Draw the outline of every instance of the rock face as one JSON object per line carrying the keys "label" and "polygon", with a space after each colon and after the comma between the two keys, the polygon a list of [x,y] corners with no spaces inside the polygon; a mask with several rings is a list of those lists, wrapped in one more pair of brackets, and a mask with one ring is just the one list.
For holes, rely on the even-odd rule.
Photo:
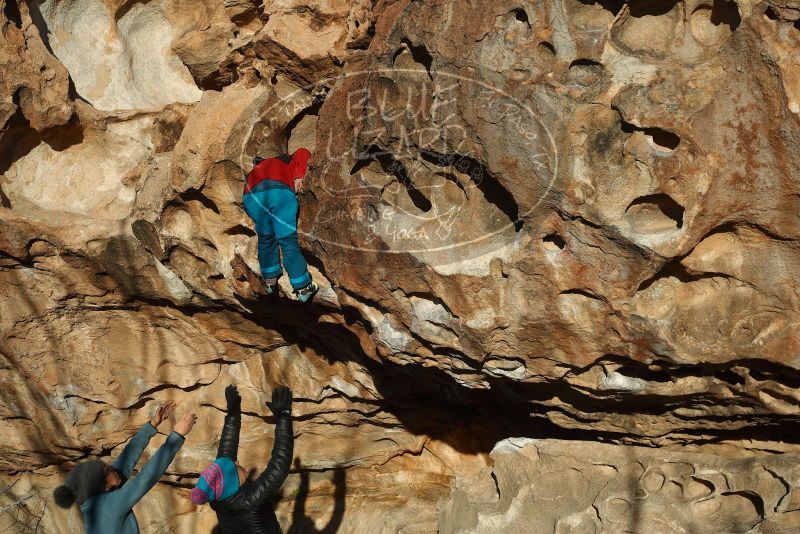
{"label": "rock face", "polygon": [[494,465],[475,476],[456,479],[451,499],[444,503],[438,527],[440,533],[517,533],[540,532],[571,533],[654,532],[663,533],[744,533],[749,532],[782,533],[796,532],[800,525],[800,513],[797,490],[798,472],[796,455],[724,459],[702,454],[552,440],[512,439],[499,442],[491,453]]}
{"label": "rock face", "polygon": [[[19,531],[80,532],[80,517],[53,508],[49,493],[76,460],[114,456],[161,400],[178,399],[201,418],[166,477],[136,509],[144,532],[212,532],[214,513],[190,505],[185,493],[214,454],[228,383],[240,385],[245,416],[240,457],[245,466],[263,467],[272,443],[271,418],[263,403],[278,383],[295,389],[296,463],[276,507],[286,532],[532,532],[622,532],[790,532],[798,527],[795,495],[800,361],[800,155],[800,3],[719,0],[485,2],[178,0],[5,1],[0,19],[0,414],[4,438],[0,450],[0,527]],[[262,298],[253,226],[241,207],[241,189],[253,157],[305,146],[314,152],[301,196],[301,242],[321,291],[314,305]]]}

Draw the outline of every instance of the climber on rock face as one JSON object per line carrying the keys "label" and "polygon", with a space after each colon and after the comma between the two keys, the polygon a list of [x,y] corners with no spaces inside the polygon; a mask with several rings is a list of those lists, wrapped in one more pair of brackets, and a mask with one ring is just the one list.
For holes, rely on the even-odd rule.
{"label": "climber on rock face", "polygon": [[152,420],[139,430],[126,446],[120,456],[110,465],[97,459],[80,462],[68,474],[65,484],[56,488],[54,495],[55,503],[64,508],[69,508],[76,502],[80,505],[86,534],[139,534],[139,527],[132,508],[160,479],[182,445],[185,437],[195,424],[197,417],[194,413],[187,414],[173,426],[173,430],[164,443],[145,465],[134,479],[129,479],[144,450],[152,437],[157,433],[156,427],[173,413],[176,405],[173,401],[160,405]]}
{"label": "climber on rock face", "polygon": [[291,412],[292,393],[289,388],[282,386],[273,390],[272,401],[267,403],[276,420],[276,427],[272,455],[266,468],[259,477],[251,481],[247,481],[247,472],[237,461],[238,446],[241,421],[241,398],[236,387],[230,384],[225,391],[227,409],[216,460],[202,473],[195,487],[190,491],[190,498],[193,503],[200,505],[208,502],[218,517],[220,534],[278,534],[282,532],[276,516],[269,503],[278,493],[289,472],[293,454],[293,438]]}
{"label": "climber on rock face", "polygon": [[306,148],[300,148],[291,155],[283,154],[265,160],[256,156],[253,160],[254,167],[248,175],[243,197],[244,209],[254,222],[258,238],[258,254],[261,272],[266,284],[268,295],[277,294],[278,287],[277,282],[282,273],[279,249],[283,256],[283,264],[288,274],[290,283],[298,300],[302,302],[309,302],[318,291],[318,287],[312,280],[298,242],[297,227],[299,208],[296,192],[301,184],[311,154]]}

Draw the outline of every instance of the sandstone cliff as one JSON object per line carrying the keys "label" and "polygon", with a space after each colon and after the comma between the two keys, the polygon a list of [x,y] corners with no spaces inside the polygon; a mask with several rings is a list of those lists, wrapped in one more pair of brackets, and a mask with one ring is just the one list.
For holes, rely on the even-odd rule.
{"label": "sandstone cliff", "polygon": [[[144,532],[211,532],[214,513],[193,507],[184,496],[214,452],[229,382],[241,387],[245,417],[241,454],[244,465],[261,467],[271,446],[272,424],[264,403],[273,386],[288,383],[295,391],[296,464],[277,509],[287,532],[592,532],[793,532],[800,528],[798,444],[800,365],[800,6],[795,0],[561,0],[531,1],[291,0],[9,0],[0,14],[0,413],[0,525],[14,532],[81,532],[79,516],[53,508],[49,492],[74,462],[90,456],[112,457],[161,400],[176,399],[201,418],[163,483],[135,509]],[[302,245],[322,290],[312,306],[261,298],[255,234],[241,204],[241,188],[252,157],[304,146],[314,153],[301,199]]]}

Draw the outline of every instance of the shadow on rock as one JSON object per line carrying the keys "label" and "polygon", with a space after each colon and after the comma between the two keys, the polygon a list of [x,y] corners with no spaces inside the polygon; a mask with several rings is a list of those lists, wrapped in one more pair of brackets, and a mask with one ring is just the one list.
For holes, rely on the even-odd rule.
{"label": "shadow on rock", "polygon": [[301,479],[294,505],[291,526],[286,530],[286,534],[335,534],[341,525],[345,511],[345,499],[347,490],[346,479],[346,473],[344,469],[334,469],[332,478],[334,505],[332,514],[325,528],[318,529],[312,518],[306,514],[306,503],[309,497],[310,479],[309,471],[303,470],[300,460],[296,458],[295,467],[299,472]]}

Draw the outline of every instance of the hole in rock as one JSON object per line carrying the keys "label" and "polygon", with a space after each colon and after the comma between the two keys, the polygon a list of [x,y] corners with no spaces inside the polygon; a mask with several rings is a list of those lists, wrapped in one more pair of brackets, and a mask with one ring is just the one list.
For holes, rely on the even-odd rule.
{"label": "hole in rock", "polygon": [[625,217],[631,227],[635,232],[643,234],[654,234],[668,232],[682,227],[683,221],[684,208],[666,194],[654,194],[635,199],[627,208]]}
{"label": "hole in rock", "polygon": [[530,27],[529,17],[525,9],[521,8],[517,8],[513,10],[515,16],[515,20],[518,22],[527,24]]}
{"label": "hole in rock", "polygon": [[774,7],[770,6],[765,10],[764,16],[768,19],[773,21],[777,21],[780,20],[780,16],[778,12]]}
{"label": "hole in rock", "polygon": [[620,12],[625,3],[625,0],[580,0],[581,3],[585,5],[598,5],[615,16]]}
{"label": "hole in rock", "polygon": [[254,4],[253,7],[249,8],[242,12],[235,15],[230,19],[234,24],[240,28],[248,26],[260,17],[261,13],[261,9],[256,8]]}
{"label": "hole in rock", "polygon": [[738,5],[733,0],[716,0],[713,5],[711,15],[711,23],[717,26],[721,25],[725,25],[729,27],[730,31],[735,31],[741,23],[741,17],[739,13]]}
{"label": "hole in rock", "polygon": [[140,3],[148,3],[146,2],[139,2],[139,0],[125,0],[120,6],[117,10],[115,14],[115,21],[118,22],[123,18],[124,18],[127,13],[131,11],[134,6]]}
{"label": "hole in rock", "polygon": [[678,146],[680,142],[680,137],[676,134],[660,128],[645,128],[644,131],[645,134],[653,144],[657,145],[657,147],[671,151],[675,150]]}
{"label": "hole in rock", "polygon": [[633,0],[628,4],[630,15],[633,17],[639,18],[647,16],[660,16],[665,15],[671,11],[677,4],[677,0]]}
{"label": "hole in rock", "polygon": [[38,132],[30,126],[29,120],[25,117],[19,104],[22,92],[28,89],[22,88],[14,95],[13,101],[18,107],[16,111],[6,123],[5,128],[5,133],[0,141],[0,174],[7,172],[14,162],[24,157],[43,142],[47,144],[53,151],[61,152],[84,141],[84,131],[77,114],[74,114],[66,124],[48,129],[42,132]]}
{"label": "hole in rock", "polygon": [[[239,78],[239,74],[236,70],[236,66],[231,63],[226,63],[220,67],[220,69],[203,78],[196,77],[195,80],[197,86],[205,91],[221,91],[226,87],[236,82]],[[255,68],[253,72],[258,79],[261,79],[259,71]]]}
{"label": "hole in rock", "polygon": [[424,45],[415,45],[407,38],[403,38],[400,43],[406,46],[404,47],[400,47],[395,53],[392,59],[392,65],[394,65],[396,59],[406,50],[410,52],[413,60],[416,64],[424,66],[428,74],[432,79],[431,70],[433,62],[433,57]]}
{"label": "hole in rock", "polygon": [[361,21],[355,20],[355,28],[357,29],[366,25],[366,30],[361,37],[347,43],[346,48],[353,50],[364,50],[368,49],[375,34],[375,21],[368,19]]}
{"label": "hole in rock", "polygon": [[368,157],[366,158],[358,159],[350,170],[349,175],[352,176],[363,170],[364,168],[368,167],[371,162],[375,161],[375,158]]}
{"label": "hole in rock", "polygon": [[355,174],[367,166],[373,161],[377,161],[383,172],[393,176],[405,189],[415,208],[425,213],[429,212],[433,207],[431,201],[421,192],[416,187],[408,176],[405,166],[390,153],[374,145],[371,145],[361,152],[359,161],[357,160],[350,172],[351,176]]}
{"label": "hole in rock", "polygon": [[552,251],[559,251],[565,249],[566,243],[557,233],[553,233],[544,237],[543,239],[544,249]]}
{"label": "hole in rock", "polygon": [[729,0],[716,0],[712,6],[704,5],[697,8],[691,15],[689,22],[689,28],[692,35],[699,42],[707,46],[715,45],[735,31],[741,23],[741,19],[736,3]]}
{"label": "hole in rock", "polygon": [[6,0],[5,4],[3,8],[3,12],[6,18],[10,21],[18,28],[22,28],[22,20],[18,5],[17,4],[17,0]]}
{"label": "hole in rock", "polygon": [[710,273],[706,272],[698,273],[690,273],[683,264],[680,263],[680,259],[674,259],[664,264],[652,277],[642,281],[636,291],[645,291],[658,281],[670,278],[675,278],[680,282],[686,284],[702,280],[728,276],[718,273]]}
{"label": "hole in rock", "polygon": [[498,501],[501,495],[500,491],[499,484],[496,474],[493,472],[491,472],[490,475],[493,481],[495,490],[495,494]]}
{"label": "hole in rock", "polygon": [[603,65],[596,61],[589,59],[577,59],[570,64],[569,69],[569,77],[577,83],[581,85],[586,86],[594,84],[602,77],[604,69]]}
{"label": "hole in rock", "polygon": [[220,211],[217,205],[209,198],[200,191],[196,189],[189,189],[179,195],[180,199],[187,203],[193,201],[198,202],[206,208],[212,210],[215,214],[220,214]]}
{"label": "hole in rock", "polygon": [[462,183],[458,179],[455,175],[449,172],[438,172],[434,175],[439,176],[452,183],[463,193],[465,198],[466,198],[467,191]]}
{"label": "hole in rock", "polygon": [[576,295],[590,299],[595,300],[602,301],[603,299],[589,290],[578,288],[574,288],[558,292],[560,296],[561,295]]}
{"label": "hole in rock", "polygon": [[67,124],[46,131],[42,133],[42,140],[50,146],[53,150],[61,152],[71,147],[82,143],[84,139],[84,131],[79,121],[78,115],[74,114]]}
{"label": "hole in rock", "polygon": [[638,131],[643,132],[650,144],[657,149],[666,152],[671,152],[675,150],[680,143],[681,139],[677,134],[661,128],[655,127],[638,127],[628,122],[622,121],[621,126],[622,131],[626,133],[632,134]]}
{"label": "hole in rock", "polygon": [[10,209],[12,208],[12,204],[11,204],[10,200],[4,193],[2,189],[2,187],[0,187],[0,205],[5,208]]}
{"label": "hole in rock", "polygon": [[454,166],[460,172],[469,176],[488,202],[495,205],[514,225],[515,231],[519,232],[523,227],[524,223],[519,217],[519,207],[513,196],[489,170],[478,159],[455,153],[449,153],[445,154],[425,149],[420,149],[420,153],[425,160],[440,166]]}
{"label": "hole in rock", "polygon": [[738,385],[742,385],[746,382],[744,378],[730,370],[722,369],[714,373],[715,378],[728,383]]}
{"label": "hole in rock", "polygon": [[231,236],[238,235],[244,235],[242,236],[252,237],[256,235],[256,232],[249,228],[243,225],[239,224],[227,229],[224,233]]}
{"label": "hole in rock", "polygon": [[550,57],[556,57],[556,50],[553,44],[547,41],[543,41],[538,44],[540,53]]}
{"label": "hole in rock", "polygon": [[615,44],[632,54],[650,56],[663,59],[679,52],[675,50],[676,39],[685,31],[683,27],[685,23],[684,3],[673,0],[633,0],[627,4],[627,11],[617,18],[611,30],[611,37]]}
{"label": "hole in rock", "polygon": [[598,66],[602,67],[602,64],[600,62],[590,59],[584,58],[574,60],[570,65],[570,68],[576,67],[575,68],[584,66],[593,67]]}

